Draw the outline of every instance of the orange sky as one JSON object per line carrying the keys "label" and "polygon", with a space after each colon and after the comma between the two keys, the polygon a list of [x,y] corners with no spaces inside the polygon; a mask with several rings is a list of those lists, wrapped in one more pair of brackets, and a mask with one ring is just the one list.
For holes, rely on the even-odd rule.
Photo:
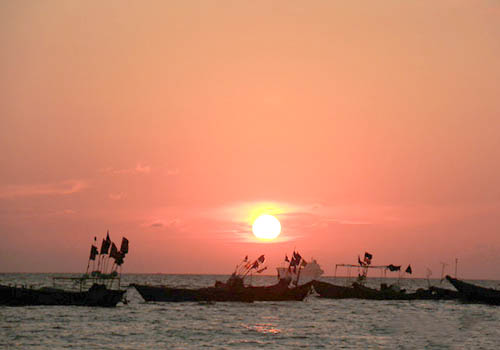
{"label": "orange sky", "polygon": [[[1,1],[0,10],[0,272],[84,271],[93,235],[102,238],[108,228],[117,243],[123,234],[130,239],[130,253],[123,268],[129,272],[198,273],[230,273],[242,256],[266,254],[271,271],[296,247],[305,258],[315,257],[329,275],[335,263],[356,263],[357,255],[370,251],[376,264],[411,264],[416,276],[424,277],[427,266],[438,279],[441,264],[458,258],[461,277],[500,279],[500,4],[496,1],[282,1]],[[284,231],[275,243],[256,243],[244,218],[263,203],[277,210]]]}

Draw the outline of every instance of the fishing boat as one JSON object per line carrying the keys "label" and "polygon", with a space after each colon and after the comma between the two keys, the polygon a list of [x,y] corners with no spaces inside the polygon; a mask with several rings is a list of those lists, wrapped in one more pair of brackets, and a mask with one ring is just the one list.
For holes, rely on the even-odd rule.
{"label": "fishing boat", "polygon": [[462,281],[447,275],[446,278],[458,291],[461,299],[468,302],[476,302],[488,304],[493,305],[500,305],[500,290],[496,290],[491,288],[486,288]]}
{"label": "fishing boat", "polygon": [[447,300],[458,299],[458,293],[454,291],[442,288],[434,287],[430,287],[426,289],[420,288],[414,292],[408,294],[405,289],[400,289],[382,283],[380,289],[371,288],[355,282],[350,286],[341,286],[321,281],[313,281],[312,286],[321,298],[340,299],[358,299],[381,300]]}
{"label": "fishing boat", "polygon": [[125,290],[113,290],[108,288],[104,285],[95,283],[86,291],[68,291],[58,288],[44,287],[37,289],[28,288],[24,287],[0,285],[0,305],[13,306],[46,305],[63,305],[86,306],[115,307],[118,302],[122,301]]}
{"label": "fishing boat", "polygon": [[[383,300],[431,300],[454,299],[458,299],[458,293],[454,291],[442,288],[430,286],[426,289],[421,288],[411,293],[407,293],[406,290],[400,288],[397,284],[393,285],[381,284],[380,289],[371,288],[364,285],[369,269],[378,269],[382,271],[384,278],[387,271],[401,271],[401,266],[391,264],[387,265],[371,265],[373,255],[366,252],[363,261],[358,257],[358,265],[350,264],[337,264],[335,268],[335,275],[338,267],[357,268],[360,270],[356,281],[350,286],[341,286],[321,281],[314,280],[311,284],[320,297],[334,299],[343,299],[347,298],[360,299]],[[412,274],[412,270],[409,264],[404,273]]]}
{"label": "fishing boat", "polygon": [[[127,290],[121,290],[120,285],[121,267],[128,252],[128,240],[123,236],[122,241],[121,250],[117,249],[115,244],[110,240],[108,231],[107,238],[103,240],[100,254],[96,245],[92,244],[86,273],[81,276],[75,277],[53,277],[53,287],[29,288],[22,286],[0,285],[0,305],[13,306],[46,305],[63,305],[86,306],[115,307],[117,303],[124,300],[124,294]],[[70,290],[60,287],[61,283],[64,287],[73,286],[80,286],[75,290]],[[110,259],[114,259],[110,268],[110,273],[105,273],[111,262]],[[89,274],[90,262],[92,261],[92,272]],[[113,289],[116,285],[117,289]]]}
{"label": "fishing boat", "polygon": [[279,301],[301,301],[309,294],[311,287],[311,283],[296,287],[290,287],[290,280],[284,279],[280,280],[277,284],[269,286],[257,286],[245,285],[245,278],[253,271],[260,273],[266,269],[266,267],[261,267],[265,259],[263,254],[259,258],[254,261],[249,261],[248,256],[244,258],[242,262],[236,266],[236,269],[226,282],[216,281],[214,286],[195,289],[177,288],[166,286],[152,286],[136,284],[129,285],[136,289],[146,302],[152,301],[157,302],[200,302],[204,301],[227,302]]}

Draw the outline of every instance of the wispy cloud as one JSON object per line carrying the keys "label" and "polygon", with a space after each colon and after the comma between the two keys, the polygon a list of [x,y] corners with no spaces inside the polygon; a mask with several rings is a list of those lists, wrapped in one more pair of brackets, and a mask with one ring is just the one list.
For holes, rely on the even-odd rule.
{"label": "wispy cloud", "polygon": [[173,168],[175,169],[168,169],[166,172],[167,175],[171,176],[178,175],[180,172],[181,171],[177,168]]}
{"label": "wispy cloud", "polygon": [[46,215],[49,216],[65,216],[72,215],[76,214],[76,211],[71,209],[64,209],[60,210],[55,210],[51,211]]}
{"label": "wispy cloud", "polygon": [[147,174],[151,172],[151,168],[149,165],[145,165],[141,163],[137,163],[135,167],[131,168],[120,169],[116,169],[112,167],[105,168],[100,170],[100,172],[112,175],[133,174]]}
{"label": "wispy cloud", "polygon": [[115,193],[117,194],[111,193],[108,195],[108,198],[111,200],[117,201],[126,198],[126,194],[122,192],[118,193]]}
{"label": "wispy cloud", "polygon": [[39,184],[11,185],[0,187],[0,198],[9,198],[22,197],[37,196],[60,195],[68,195],[79,192],[88,187],[88,184],[82,180],[67,180],[59,183]]}
{"label": "wispy cloud", "polygon": [[178,229],[180,224],[180,220],[176,218],[176,219],[161,220],[159,219],[152,220],[144,223],[142,226],[157,229],[170,228],[174,228]]}

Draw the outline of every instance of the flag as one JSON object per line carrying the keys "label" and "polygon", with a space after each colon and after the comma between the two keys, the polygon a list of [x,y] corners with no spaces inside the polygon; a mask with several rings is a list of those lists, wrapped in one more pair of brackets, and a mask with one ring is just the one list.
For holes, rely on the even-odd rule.
{"label": "flag", "polygon": [[119,266],[123,264],[124,260],[123,261],[125,254],[121,252],[117,252],[114,257],[115,261],[115,263]]}
{"label": "flag", "polygon": [[267,269],[267,266],[263,268],[256,271],[258,273],[260,273]]}
{"label": "flag", "polygon": [[290,262],[290,261],[287,255],[285,255],[285,262]]}
{"label": "flag", "polygon": [[91,260],[95,260],[95,257],[99,254],[98,252],[98,248],[96,246],[92,245],[91,248],[89,259]]}
{"label": "flag", "polygon": [[111,257],[116,258],[118,251],[116,246],[113,242],[111,246],[111,252],[110,250],[109,257]]}
{"label": "flag", "polygon": [[124,237],[123,236],[120,250],[124,255],[128,253],[129,241]]}
{"label": "flag", "polygon": [[100,254],[102,255],[104,254],[108,254],[110,245],[110,241],[103,239],[101,246]]}
{"label": "flag", "polygon": [[256,260],[252,265],[251,269],[252,268],[254,269],[258,268],[259,264],[260,263]]}
{"label": "flag", "polygon": [[411,265],[408,265],[407,269],[405,271],[406,273],[411,274],[412,274],[412,270]]}
{"label": "flag", "polygon": [[244,260],[243,261],[243,262],[247,262],[248,260],[248,256],[249,255],[245,256]]}
{"label": "flag", "polygon": [[364,261],[365,263],[369,265],[370,263],[371,265],[372,256],[373,258],[372,254],[371,254],[367,252],[365,252]]}
{"label": "flag", "polygon": [[392,264],[391,264],[387,266],[387,270],[388,269],[393,272],[396,271],[400,271],[401,267],[402,266],[396,266]]}
{"label": "flag", "polygon": [[104,254],[108,254],[111,243],[111,241],[109,235],[109,231],[108,229],[106,239],[103,239],[101,246],[100,254],[102,255]]}
{"label": "flag", "polygon": [[302,260],[301,265],[303,267],[307,266],[307,262],[304,260]]}
{"label": "flag", "polygon": [[258,258],[258,262],[261,263],[263,263],[265,259],[265,257],[266,256],[262,255]]}
{"label": "flag", "polygon": [[296,260],[295,256],[292,256],[292,258],[290,262],[290,266],[294,266],[293,267],[297,265],[298,265],[298,261]]}
{"label": "flag", "polygon": [[302,258],[301,256],[298,252],[294,252],[293,255],[294,258],[296,259],[297,263],[298,264]]}
{"label": "flag", "polygon": [[102,254],[106,254],[107,252],[105,253],[104,250],[105,252],[106,242],[104,238],[103,239],[101,245],[100,253],[102,256]]}
{"label": "flag", "polygon": [[360,260],[360,256],[358,254],[358,262],[360,266],[364,265],[364,263]]}

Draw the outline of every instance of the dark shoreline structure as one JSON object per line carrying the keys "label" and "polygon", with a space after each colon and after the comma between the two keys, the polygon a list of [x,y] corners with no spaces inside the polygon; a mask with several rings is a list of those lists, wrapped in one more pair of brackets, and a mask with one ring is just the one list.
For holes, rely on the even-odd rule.
{"label": "dark shoreline structure", "polygon": [[500,305],[500,291],[490,288],[486,288],[462,281],[447,275],[446,279],[459,291],[460,299],[467,302],[474,302],[487,304],[492,305]]}
{"label": "dark shoreline structure", "polygon": [[88,291],[66,291],[61,289],[45,287],[38,289],[25,288],[0,285],[0,305],[12,306],[61,305],[88,306],[111,307],[115,307],[117,303],[122,301],[125,290],[112,290],[101,284],[93,284]]}
{"label": "dark shoreline structure", "polygon": [[396,290],[384,284],[381,285],[381,289],[370,288],[354,282],[351,287],[334,285],[326,282],[318,281],[313,281],[312,283],[314,290],[318,293],[321,298],[338,299],[358,299],[381,300],[450,300],[459,299],[461,295],[457,292],[452,290],[432,286],[427,289],[419,289],[416,291],[411,293],[407,293],[403,290]]}

